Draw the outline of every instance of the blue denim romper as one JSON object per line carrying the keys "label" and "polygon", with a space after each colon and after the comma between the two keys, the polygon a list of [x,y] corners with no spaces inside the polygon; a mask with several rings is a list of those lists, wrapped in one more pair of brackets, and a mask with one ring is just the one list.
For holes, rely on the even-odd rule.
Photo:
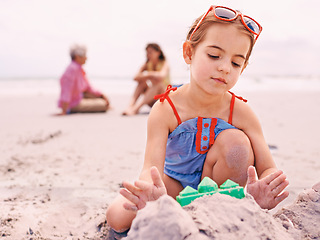
{"label": "blue denim romper", "polygon": [[230,107],[229,123],[219,118],[205,118],[199,117],[182,122],[176,110],[174,105],[168,95],[171,90],[175,91],[177,88],[173,88],[168,85],[167,91],[163,94],[154,97],[162,102],[166,99],[171,106],[178,121],[178,126],[174,131],[169,134],[167,143],[164,170],[165,174],[181,183],[183,187],[190,186],[196,189],[201,180],[201,178],[203,167],[208,151],[213,144],[218,135],[224,130],[229,129],[236,129],[232,124],[232,115],[235,98],[236,97],[246,102],[246,100],[231,93],[232,97]]}

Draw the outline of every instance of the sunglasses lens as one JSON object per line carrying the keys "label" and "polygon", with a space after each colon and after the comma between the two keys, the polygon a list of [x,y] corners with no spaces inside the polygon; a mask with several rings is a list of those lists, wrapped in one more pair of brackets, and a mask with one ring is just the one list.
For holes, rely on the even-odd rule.
{"label": "sunglasses lens", "polygon": [[243,19],[247,27],[251,29],[254,33],[259,34],[260,30],[260,28],[258,24],[254,21],[251,19],[247,17],[244,17]]}
{"label": "sunglasses lens", "polygon": [[235,12],[230,9],[220,7],[216,7],[218,8],[215,8],[215,15],[220,18],[225,19],[231,19],[235,18],[236,14],[236,12]]}

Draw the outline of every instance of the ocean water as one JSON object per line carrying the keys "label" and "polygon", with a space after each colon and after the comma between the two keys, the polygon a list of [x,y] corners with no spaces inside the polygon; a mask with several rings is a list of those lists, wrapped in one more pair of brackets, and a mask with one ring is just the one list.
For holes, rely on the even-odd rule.
{"label": "ocean water", "polygon": [[[320,91],[320,77],[247,77],[245,76],[240,78],[238,82],[232,91],[236,92],[267,91]],[[58,78],[21,78],[17,79],[0,79],[0,96],[4,96],[43,95],[59,95],[60,89]],[[124,78],[91,78],[90,81],[94,88],[98,89],[106,94],[118,94],[131,95],[134,89],[136,84],[132,79]],[[188,82],[188,78],[176,78],[172,77],[172,84],[184,84]]]}

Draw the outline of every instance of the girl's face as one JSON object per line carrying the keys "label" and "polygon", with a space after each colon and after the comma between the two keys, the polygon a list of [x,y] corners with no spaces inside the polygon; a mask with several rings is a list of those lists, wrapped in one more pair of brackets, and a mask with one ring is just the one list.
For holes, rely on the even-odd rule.
{"label": "girl's face", "polygon": [[160,52],[155,50],[154,48],[150,47],[149,46],[146,50],[147,57],[148,61],[155,62],[157,62],[159,60]]}
{"label": "girl's face", "polygon": [[190,64],[191,81],[193,81],[205,91],[211,94],[216,93],[222,93],[231,89],[236,83],[240,75],[246,66],[245,60],[250,46],[250,40],[248,36],[236,27],[231,24],[215,24],[209,27],[203,41],[198,44],[195,49],[192,50],[192,54]]}

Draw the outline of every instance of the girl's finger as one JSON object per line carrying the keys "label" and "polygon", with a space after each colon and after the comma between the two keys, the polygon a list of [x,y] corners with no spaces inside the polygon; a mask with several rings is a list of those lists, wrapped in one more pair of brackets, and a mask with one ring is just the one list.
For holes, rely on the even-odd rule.
{"label": "girl's finger", "polygon": [[151,183],[141,180],[137,180],[136,182],[135,180],[135,186],[141,190],[144,191],[150,189],[150,187]]}
{"label": "girl's finger", "polygon": [[289,192],[288,191],[284,191],[284,192],[275,198],[276,205],[277,205],[281,202],[286,198],[289,196]]}
{"label": "girl's finger", "polygon": [[132,204],[127,203],[129,202],[125,202],[123,205],[123,206],[126,210],[133,211],[137,211],[138,210],[137,206],[136,206]]}
{"label": "girl's finger", "polygon": [[248,177],[247,180],[247,184],[252,184],[256,182],[257,181],[257,177],[256,170],[254,166],[249,166],[247,172]]}
{"label": "girl's finger", "polygon": [[280,175],[273,180],[271,181],[269,185],[271,190],[272,190],[282,183],[286,180],[286,176],[283,174]]}
{"label": "girl's finger", "polygon": [[165,186],[161,178],[160,174],[158,170],[155,166],[154,166],[150,169],[151,173],[152,180],[155,186],[159,188],[165,187]]}
{"label": "girl's finger", "polygon": [[131,202],[136,205],[138,205],[139,201],[140,201],[138,197],[132,194],[132,193],[125,189],[120,189],[120,194]]}
{"label": "girl's finger", "polygon": [[281,170],[279,170],[275,172],[270,174],[262,179],[266,184],[270,184],[272,181],[283,173]]}
{"label": "girl's finger", "polygon": [[289,184],[290,183],[286,180],[284,181],[273,189],[272,192],[274,195],[274,196],[278,196]]}
{"label": "girl's finger", "polygon": [[133,194],[137,196],[139,196],[141,191],[140,189],[130,183],[126,182],[123,182],[123,186]]}

